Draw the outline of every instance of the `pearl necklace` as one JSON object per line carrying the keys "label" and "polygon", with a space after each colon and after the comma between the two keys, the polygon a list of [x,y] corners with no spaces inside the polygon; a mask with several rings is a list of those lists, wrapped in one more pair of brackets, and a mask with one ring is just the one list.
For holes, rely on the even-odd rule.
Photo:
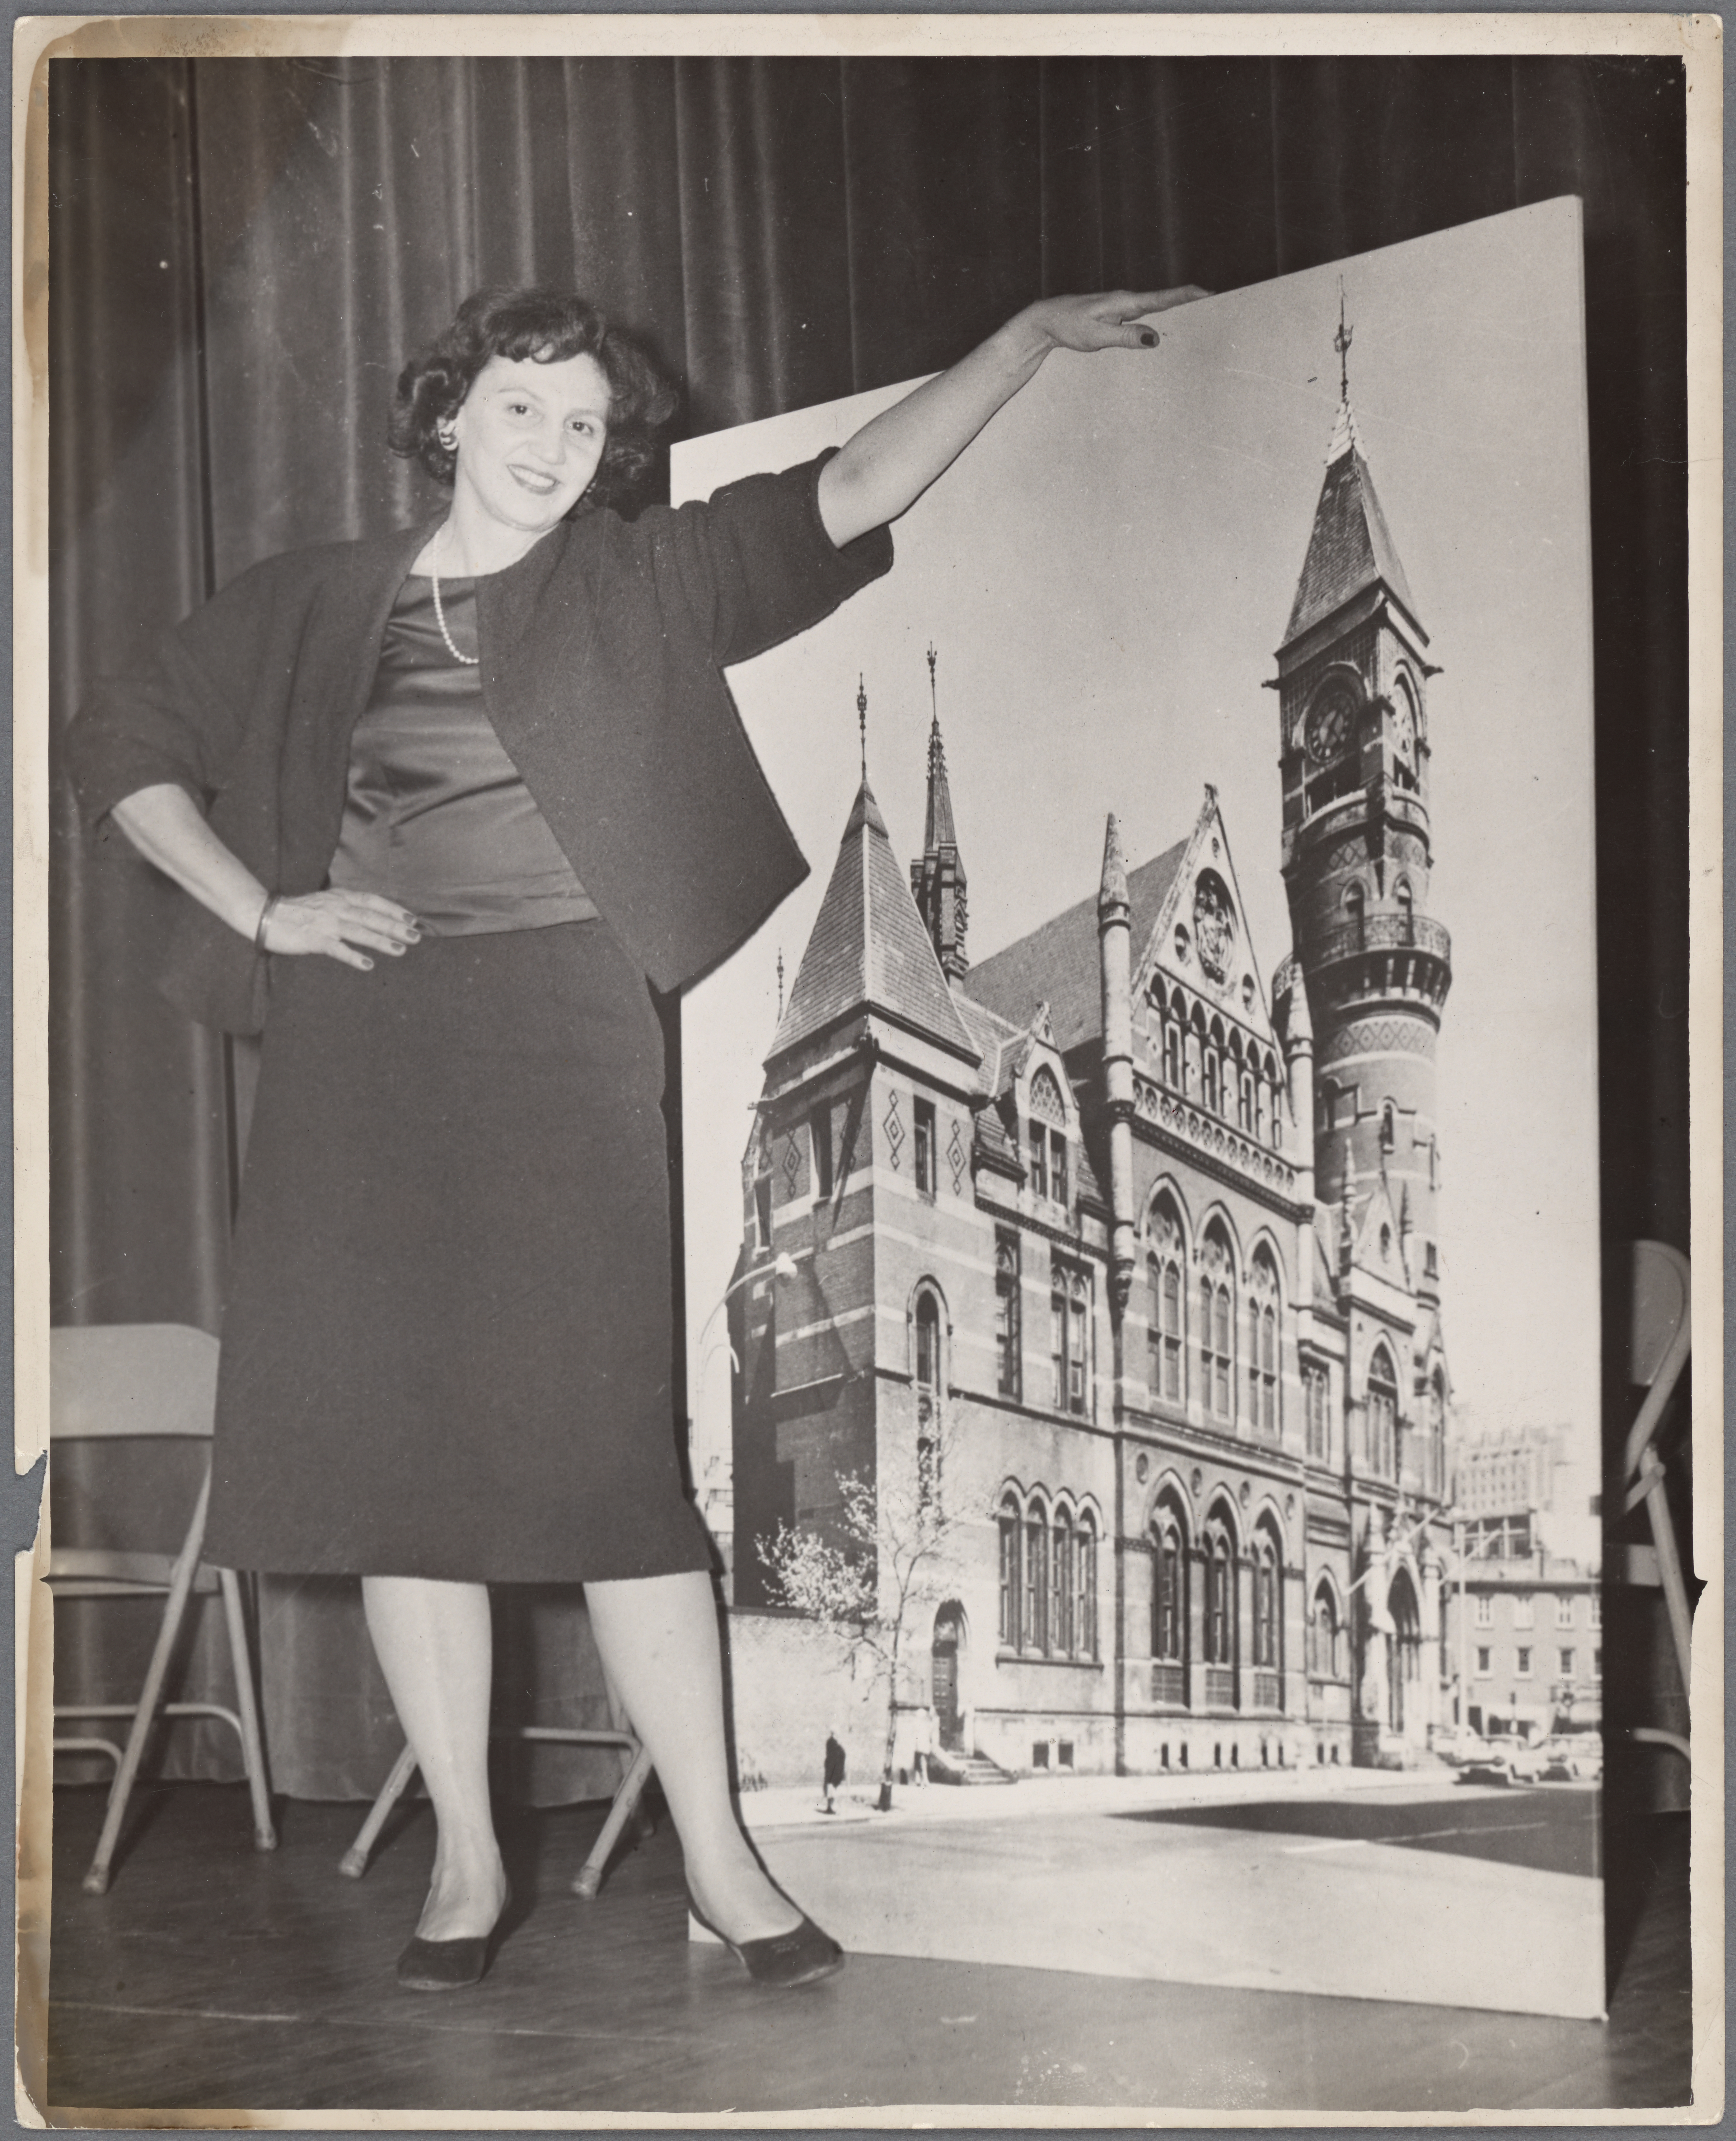
{"label": "pearl necklace", "polygon": [[464,654],[457,647],[447,626],[441,600],[440,580],[438,574],[430,573],[434,604],[438,626],[442,637],[455,661],[464,666],[480,666],[481,656],[471,657]]}

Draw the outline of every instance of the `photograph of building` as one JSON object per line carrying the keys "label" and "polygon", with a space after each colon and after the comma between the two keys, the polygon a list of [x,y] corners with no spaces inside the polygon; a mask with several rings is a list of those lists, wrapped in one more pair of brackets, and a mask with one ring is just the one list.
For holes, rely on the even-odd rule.
{"label": "photograph of building", "polygon": [[1449,932],[1430,912],[1429,642],[1361,448],[1346,384],[1273,683],[1283,805],[1281,853],[1241,858],[1242,870],[1281,871],[1296,950],[1267,968],[1247,925],[1230,827],[1212,786],[1172,848],[1129,869],[1112,818],[1098,889],[981,964],[968,956],[966,887],[937,711],[930,734],[924,849],[905,873],[865,773],[770,1051],[745,1170],[733,1442],[736,1613],[778,1602],[760,1549],[779,1523],[823,1532],[837,1519],[840,1474],[898,1477],[937,1449],[961,1515],[941,1597],[912,1634],[900,1705],[933,1710],[942,1755],[982,1755],[1011,1772],[1413,1764],[1452,1715],[1441,1602],[1451,1543],[1445,1438],[1450,1395],[1435,1213],[1441,1168],[1434,1055],[1452,976]]}

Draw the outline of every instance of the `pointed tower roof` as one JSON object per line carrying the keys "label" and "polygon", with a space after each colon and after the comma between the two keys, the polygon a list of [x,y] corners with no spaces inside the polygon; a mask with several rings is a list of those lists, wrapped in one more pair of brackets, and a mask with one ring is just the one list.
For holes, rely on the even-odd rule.
{"label": "pointed tower roof", "polygon": [[907,886],[893,857],[885,820],[864,777],[844,830],[838,855],[770,1051],[769,1061],[854,1013],[873,1011],[934,1041],[973,1065],[980,1056],[960,1017],[936,953]]}
{"label": "pointed tower roof", "polygon": [[928,747],[927,786],[924,844],[925,854],[936,855],[942,848],[957,846],[940,725],[937,711],[932,717]]}
{"label": "pointed tower roof", "polygon": [[1363,454],[1347,392],[1339,407],[1305,563],[1282,645],[1285,648],[1360,593],[1383,584],[1420,633],[1422,626]]}

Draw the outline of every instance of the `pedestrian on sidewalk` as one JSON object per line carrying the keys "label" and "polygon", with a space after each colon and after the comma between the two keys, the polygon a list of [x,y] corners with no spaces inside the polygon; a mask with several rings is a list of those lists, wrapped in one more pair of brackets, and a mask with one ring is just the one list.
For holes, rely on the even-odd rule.
{"label": "pedestrian on sidewalk", "polygon": [[823,1770],[823,1809],[827,1814],[835,1814],[835,1794],[844,1781],[846,1774],[846,1759],[845,1751],[834,1729],[829,1729],[825,1745]]}
{"label": "pedestrian on sidewalk", "polygon": [[917,1710],[915,1717],[912,1767],[912,1784],[926,1786],[929,1780],[929,1764],[932,1750],[933,1716],[932,1709],[925,1705]]}

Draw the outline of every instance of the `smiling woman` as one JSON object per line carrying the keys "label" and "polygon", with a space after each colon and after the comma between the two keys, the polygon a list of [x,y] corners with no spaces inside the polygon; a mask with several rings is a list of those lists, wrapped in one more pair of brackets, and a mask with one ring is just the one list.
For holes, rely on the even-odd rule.
{"label": "smiling woman", "polygon": [[583,1583],[603,1663],[657,1768],[684,1848],[693,1903],[764,1985],[795,1985],[837,1969],[841,1951],[766,1878],[731,1811],[708,1536],[683,1488],[673,1429],[669,1200],[661,1032],[646,987],[677,990],[729,954],[806,872],[736,718],[722,670],[808,628],[891,565],[886,529],[1055,348],[1154,347],[1138,294],[1040,302],[954,368],[868,425],[838,454],[627,521],[607,508],[643,471],[676,396],[632,342],[576,295],[482,292],[401,376],[390,442],[452,490],[439,520],[389,537],[268,559],[165,636],[147,671],[103,687],[71,731],[71,756],[86,820],[113,823],[191,896],[165,986],[199,1020],[264,1037],[225,1317],[207,1552],[222,1567],[361,1577],[370,1633],[438,1817],[435,1876],[399,1981],[431,1991],[479,1979],[506,1895],[487,1785],[491,1582]]}

